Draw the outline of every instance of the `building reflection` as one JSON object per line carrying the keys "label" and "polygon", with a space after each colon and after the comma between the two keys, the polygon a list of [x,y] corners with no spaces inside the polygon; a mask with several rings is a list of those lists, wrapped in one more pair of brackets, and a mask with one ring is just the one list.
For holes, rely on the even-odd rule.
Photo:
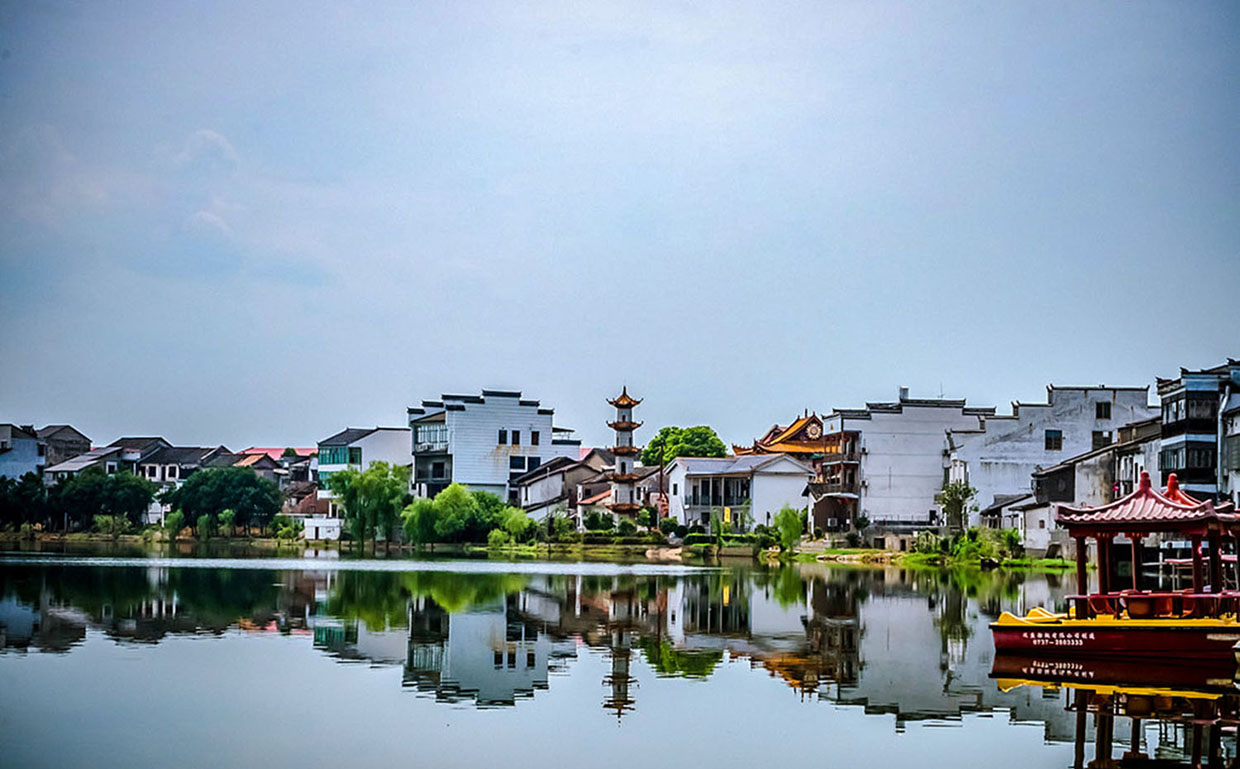
{"label": "building reflection", "polygon": [[[1165,680],[1132,680],[1132,673],[995,658],[986,625],[1003,610],[1023,613],[1027,605],[1055,606],[1064,591],[1056,581],[1010,574],[959,574],[934,571],[852,570],[807,564],[766,570],[741,569],[646,576],[313,570],[5,566],[0,572],[0,643],[15,652],[68,653],[93,635],[120,644],[152,644],[177,635],[266,634],[305,636],[334,661],[399,668],[402,686],[434,701],[487,708],[513,706],[554,689],[556,674],[569,674],[586,657],[602,664],[576,668],[597,677],[600,710],[621,720],[659,692],[658,678],[709,679],[723,665],[743,665],[778,682],[794,696],[894,717],[897,731],[918,720],[956,721],[971,713],[986,713],[1041,727],[1046,741],[1078,745],[1086,761],[1123,761],[1126,753],[1167,761],[1234,760],[1236,703],[1232,669],[1198,671],[1186,679],[1184,670],[1151,665],[1142,675],[1164,670]],[[1140,692],[1126,690],[1103,702],[1104,691],[1079,694],[1088,674],[1114,687],[1141,686],[1209,694],[1187,700],[1138,699]]]}

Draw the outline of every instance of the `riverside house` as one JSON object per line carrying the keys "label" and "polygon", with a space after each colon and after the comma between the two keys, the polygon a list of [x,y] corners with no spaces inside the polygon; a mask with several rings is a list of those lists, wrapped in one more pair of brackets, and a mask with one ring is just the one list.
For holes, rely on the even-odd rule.
{"label": "riverside house", "polygon": [[0,476],[16,479],[28,473],[41,474],[45,465],[46,444],[40,439],[32,426],[24,427],[12,424],[0,424]]}
{"label": "riverside house", "polygon": [[472,490],[490,492],[514,504],[519,503],[515,480],[555,457],[579,458],[580,442],[574,438],[571,430],[554,426],[554,410],[543,406],[538,400],[525,399],[519,391],[482,390],[480,395],[442,395],[439,400],[423,400],[420,406],[407,408],[411,432],[413,464],[412,485],[415,496],[432,497],[452,483],[464,484]]}
{"label": "riverside house", "polygon": [[715,458],[676,457],[664,469],[664,485],[669,495],[669,514],[680,523],[688,526],[709,524],[712,510],[716,510],[729,523],[747,528],[757,524],[771,525],[777,512],[785,506],[800,510],[806,506],[805,491],[807,483],[813,479],[814,472],[808,465],[785,455],[751,455],[735,457]]}

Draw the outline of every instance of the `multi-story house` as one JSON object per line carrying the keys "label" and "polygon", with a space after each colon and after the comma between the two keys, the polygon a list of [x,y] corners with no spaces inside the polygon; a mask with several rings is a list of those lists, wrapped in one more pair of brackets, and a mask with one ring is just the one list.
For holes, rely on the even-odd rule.
{"label": "multi-story house", "polygon": [[[373,462],[384,462],[396,466],[406,466],[410,465],[409,444],[410,429],[402,427],[376,427],[372,428],[348,428],[318,443],[318,482],[320,499],[335,500],[328,487],[331,474],[347,469],[366,470]],[[333,501],[329,508],[334,516],[336,511]]]}
{"label": "multi-story house", "polygon": [[91,443],[88,437],[70,425],[62,424],[60,425],[49,425],[38,430],[38,437],[46,443],[46,463],[48,467],[55,465],[91,451]]}
{"label": "multi-story house", "polygon": [[32,426],[20,426],[12,424],[0,424],[0,477],[16,479],[30,472],[37,476],[42,474],[46,461],[46,444],[40,439]]}
{"label": "multi-story house", "polygon": [[771,525],[776,514],[785,506],[800,509],[806,508],[805,485],[815,477],[811,467],[786,455],[778,454],[758,454],[720,458],[677,457],[664,467],[664,486],[668,491],[669,515],[684,525],[708,525],[712,511],[716,511],[732,525],[746,527],[758,524]]}
{"label": "multi-story house", "polygon": [[577,460],[567,457],[554,457],[542,463],[536,468],[516,477],[511,482],[516,491],[519,505],[536,519],[544,519],[549,511],[562,509],[564,514],[575,508],[578,501],[577,493],[580,483],[596,479],[602,486],[607,486],[604,471],[611,468],[615,458],[608,449],[593,449],[583,459]]}
{"label": "multi-story house", "polygon": [[127,472],[139,474],[139,466],[143,460],[162,448],[171,448],[171,444],[161,437],[125,437],[117,440],[107,446],[93,449],[83,454],[46,468],[44,475],[45,483],[52,485],[56,484],[89,469],[97,469],[109,475],[119,472]]}
{"label": "multi-story house", "polygon": [[969,407],[963,399],[910,399],[907,387],[900,387],[897,401],[867,403],[865,409],[837,409],[821,419],[825,443],[836,448],[823,458],[818,474],[811,486],[813,526],[829,532],[850,528],[860,516],[876,527],[893,532],[908,531],[940,525],[940,512],[934,498],[944,485],[943,438],[946,430],[980,430],[984,420],[995,415],[994,407]]}
{"label": "multi-story house", "polygon": [[1229,499],[1240,509],[1240,392],[1231,392],[1223,409],[1222,464],[1222,475],[1225,485],[1225,492]]}
{"label": "multi-story house", "polygon": [[413,463],[412,483],[414,495],[432,497],[451,483],[461,483],[472,489],[493,493],[514,504],[518,503],[513,481],[554,457],[579,458],[581,444],[569,430],[553,426],[554,409],[543,407],[538,400],[523,399],[518,391],[482,390],[480,395],[442,395],[440,400],[424,400],[419,407],[409,407],[408,414],[411,431]]}
{"label": "multi-story house", "polygon": [[1036,470],[1058,464],[1066,459],[1113,444],[1121,426],[1155,416],[1158,409],[1149,405],[1149,387],[1066,387],[1049,385],[1045,403],[1013,402],[1011,415],[984,415],[972,427],[947,429],[945,438],[944,467],[947,481],[964,481],[977,490],[966,525],[979,525],[979,510],[992,507],[1001,498],[1031,493],[1031,475]]}
{"label": "multi-story house", "polygon": [[1205,499],[1226,499],[1228,474],[1220,460],[1225,438],[1225,413],[1230,406],[1232,396],[1240,391],[1240,361],[1229,359],[1227,363],[1208,369],[1194,371],[1182,368],[1178,378],[1156,380],[1162,408],[1162,432],[1159,467],[1164,485],[1171,473],[1176,473],[1181,489],[1195,497]]}

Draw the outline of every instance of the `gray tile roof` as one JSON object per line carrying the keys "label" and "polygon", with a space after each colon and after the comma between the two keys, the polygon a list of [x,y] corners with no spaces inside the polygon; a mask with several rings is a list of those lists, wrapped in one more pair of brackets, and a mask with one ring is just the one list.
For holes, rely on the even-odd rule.
{"label": "gray tile roof", "polygon": [[679,457],[675,460],[685,466],[687,475],[712,475],[746,473],[755,471],[768,464],[786,458],[800,466],[808,473],[812,472],[810,468],[782,454],[748,455],[719,458],[701,458]]}

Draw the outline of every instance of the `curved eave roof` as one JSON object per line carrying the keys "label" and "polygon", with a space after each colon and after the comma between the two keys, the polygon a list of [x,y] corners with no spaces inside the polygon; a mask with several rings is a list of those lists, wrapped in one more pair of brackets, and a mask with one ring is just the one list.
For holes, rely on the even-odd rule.
{"label": "curved eave roof", "polygon": [[1232,528],[1240,522],[1227,504],[1217,510],[1211,501],[1198,501],[1181,492],[1174,476],[1170,477],[1166,494],[1153,489],[1148,473],[1143,471],[1138,489],[1120,500],[1098,507],[1076,507],[1057,505],[1056,521],[1069,530],[1166,531],[1199,531],[1205,528]]}

